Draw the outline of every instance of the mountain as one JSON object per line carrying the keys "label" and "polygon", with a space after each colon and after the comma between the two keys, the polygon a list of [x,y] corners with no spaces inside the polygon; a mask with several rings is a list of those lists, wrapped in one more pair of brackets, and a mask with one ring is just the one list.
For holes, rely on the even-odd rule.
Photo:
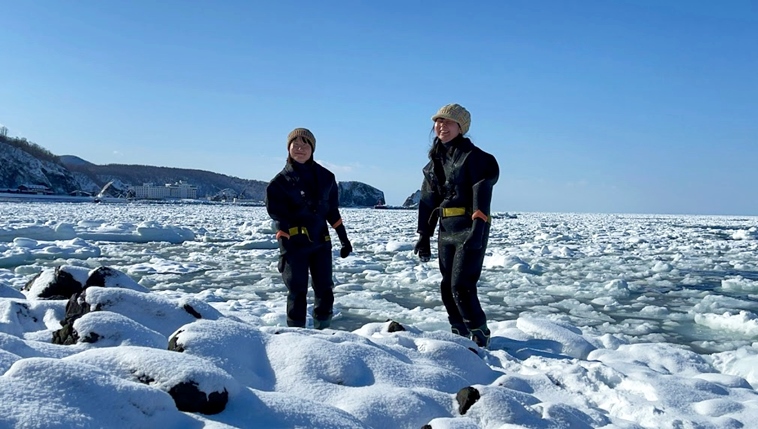
{"label": "mountain", "polygon": [[65,166],[69,168],[72,166],[92,166],[96,165],[77,156],[69,155],[63,155],[59,157],[59,161]]}
{"label": "mountain", "polygon": [[385,201],[383,192],[369,185],[360,182],[350,181],[345,182],[338,182],[339,197],[341,206],[350,207],[372,207],[376,205],[384,205]]}
{"label": "mountain", "polygon": [[[25,139],[0,135],[0,190],[15,191],[22,187],[43,187],[55,194],[65,195],[83,193],[96,194],[107,186],[107,195],[115,197],[128,195],[130,187],[151,183],[159,185],[183,182],[197,187],[197,198],[218,199],[235,198],[263,202],[265,195],[266,181],[244,179],[203,170],[137,165],[114,164],[98,165],[73,155],[57,156],[38,145]],[[344,207],[372,207],[379,201],[384,202],[384,192],[361,182],[338,182],[340,205]]]}
{"label": "mountain", "polygon": [[17,189],[23,185],[41,185],[58,194],[67,194],[77,189],[75,185],[76,181],[72,172],[58,162],[54,155],[40,147],[23,139],[14,139],[0,135],[0,185],[0,189]]}
{"label": "mountain", "polygon": [[235,198],[258,201],[263,201],[267,182],[255,180],[248,180],[202,170],[136,165],[117,164],[97,165],[89,164],[68,164],[68,168],[82,185],[91,182],[98,184],[97,192],[107,183],[112,182],[110,189],[113,196],[126,195],[130,187],[147,183],[151,183],[159,185],[183,182],[196,186],[198,198],[218,199],[223,198]]}
{"label": "mountain", "polygon": [[402,207],[409,208],[417,208],[419,204],[421,197],[421,192],[422,191],[418,190],[408,197],[407,198],[403,204]]}

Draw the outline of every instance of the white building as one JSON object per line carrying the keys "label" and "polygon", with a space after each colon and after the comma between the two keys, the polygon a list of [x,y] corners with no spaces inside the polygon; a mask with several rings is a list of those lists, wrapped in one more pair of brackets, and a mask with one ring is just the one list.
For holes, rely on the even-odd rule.
{"label": "white building", "polygon": [[143,185],[134,187],[134,197],[138,199],[197,199],[197,187],[181,181],[174,184],[166,184],[162,186],[155,185],[152,183],[144,183]]}

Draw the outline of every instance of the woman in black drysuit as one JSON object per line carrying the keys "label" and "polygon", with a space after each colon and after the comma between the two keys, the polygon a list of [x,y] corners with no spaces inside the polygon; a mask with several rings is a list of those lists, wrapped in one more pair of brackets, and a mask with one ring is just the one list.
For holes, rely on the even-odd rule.
{"label": "woman in black drysuit", "polygon": [[477,147],[465,136],[470,126],[470,114],[465,108],[457,104],[443,106],[432,118],[436,137],[429,152],[430,161],[423,169],[424,179],[422,184],[418,215],[418,227],[419,239],[414,249],[423,263],[431,258],[430,240],[439,219],[438,248],[442,299],[447,311],[452,332],[472,339],[479,347],[489,347],[490,332],[486,324],[486,316],[481,307],[477,294],[477,283],[480,277],[490,229],[492,189],[499,177],[499,167],[495,158]]}
{"label": "woman in black drysuit", "polygon": [[338,190],[334,174],[313,160],[316,138],[307,128],[297,128],[288,135],[287,147],[289,155],[285,167],[268,184],[266,190],[266,205],[269,216],[275,221],[280,252],[278,269],[288,290],[287,307],[287,324],[291,327],[305,327],[309,271],[315,296],[313,309],[314,329],[324,329],[330,327],[334,300],[333,292],[331,243],[328,224],[335,229],[341,244],[340,257],[345,258],[353,251],[339,212]]}

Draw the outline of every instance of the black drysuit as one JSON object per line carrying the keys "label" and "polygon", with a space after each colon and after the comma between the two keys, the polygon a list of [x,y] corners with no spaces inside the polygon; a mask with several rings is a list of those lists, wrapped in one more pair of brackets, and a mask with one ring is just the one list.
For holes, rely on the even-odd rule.
{"label": "black drysuit", "polygon": [[[483,224],[475,229],[472,215],[479,211],[489,218],[493,188],[499,177],[499,167],[495,158],[477,147],[467,138],[460,135],[444,145],[439,139],[435,139],[429,162],[423,169],[424,178],[419,206],[418,233],[427,237],[433,236],[438,219],[440,226],[438,240],[439,265],[442,276],[441,293],[452,329],[467,337],[469,330],[478,328],[487,322],[477,295],[477,283],[480,277],[489,234],[490,221],[476,220]],[[481,248],[469,248],[466,244],[476,234],[481,234]]]}
{"label": "black drysuit", "polygon": [[341,217],[339,210],[338,190],[334,174],[311,159],[303,165],[291,160],[268,184],[266,190],[266,207],[278,230],[288,233],[289,238],[279,238],[281,255],[280,266],[283,280],[288,290],[287,311],[287,326],[304,327],[306,320],[308,277],[310,272],[315,297],[314,302],[314,326],[318,327],[320,322],[327,327],[331,319],[334,300],[333,291],[331,243],[328,226],[340,223]]}

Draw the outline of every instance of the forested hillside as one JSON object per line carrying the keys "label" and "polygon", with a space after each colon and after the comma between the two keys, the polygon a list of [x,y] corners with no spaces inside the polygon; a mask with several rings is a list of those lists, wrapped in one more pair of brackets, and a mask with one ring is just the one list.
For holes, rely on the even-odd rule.
{"label": "forested hillside", "polygon": [[[25,186],[42,186],[48,189],[54,194],[74,194],[81,193],[96,194],[110,182],[106,195],[115,197],[127,195],[130,187],[151,183],[159,185],[183,182],[197,187],[197,197],[204,199],[228,199],[235,198],[243,200],[263,201],[267,182],[256,180],[250,180],[202,170],[136,165],[115,164],[97,165],[74,155],[58,156],[37,144],[24,139],[0,135],[0,191],[16,190]],[[384,195],[382,191],[365,184],[357,182],[342,182],[339,187],[341,206],[371,206],[384,201]]]}

